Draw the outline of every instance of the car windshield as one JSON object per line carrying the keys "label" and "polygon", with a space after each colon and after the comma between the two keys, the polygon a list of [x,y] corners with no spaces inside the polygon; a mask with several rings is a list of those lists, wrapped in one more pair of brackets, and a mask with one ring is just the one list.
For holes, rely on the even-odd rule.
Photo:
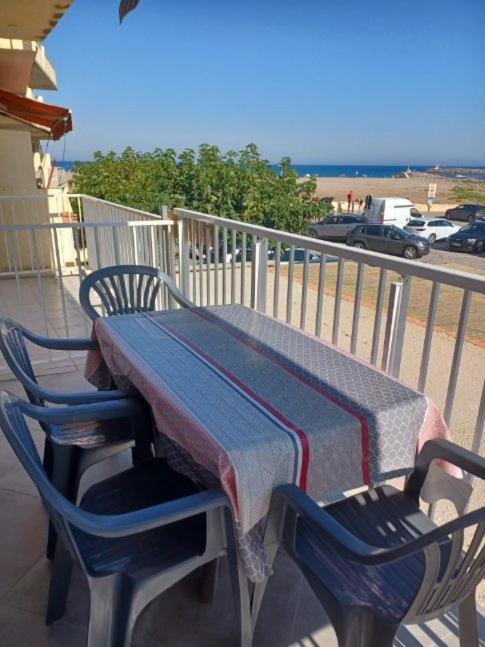
{"label": "car windshield", "polygon": [[408,226],[413,227],[421,227],[426,225],[425,221],[423,220],[413,219],[415,220],[411,220],[408,224]]}
{"label": "car windshield", "polygon": [[461,229],[461,231],[484,231],[485,233],[485,223],[471,223]]}

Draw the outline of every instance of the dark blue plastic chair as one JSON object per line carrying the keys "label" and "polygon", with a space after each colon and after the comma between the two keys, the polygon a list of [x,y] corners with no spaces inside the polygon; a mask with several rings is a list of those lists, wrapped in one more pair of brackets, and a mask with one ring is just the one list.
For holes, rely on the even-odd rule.
{"label": "dark blue plastic chair", "polygon": [[[40,423],[46,435],[44,453],[44,465],[47,473],[61,492],[71,501],[76,502],[79,483],[84,472],[93,465],[131,447],[135,460],[143,460],[152,455],[151,443],[153,436],[146,409],[141,402],[130,399],[128,407],[124,406],[120,410],[128,412],[126,416],[117,414],[117,409],[113,406],[113,418],[100,421],[90,419],[83,422],[72,420],[63,424]],[[36,335],[11,319],[0,319],[0,349],[7,364],[22,385],[31,403],[40,406],[50,403],[67,405],[92,404],[108,400],[115,401],[127,398],[119,390],[103,391],[89,391],[77,393],[61,393],[42,388],[37,382],[26,346],[26,340],[40,346],[57,350],[89,350],[96,347],[96,342],[85,339],[50,339]],[[50,527],[47,553],[50,559],[55,551],[55,530]]]}
{"label": "dark blue plastic chair", "polygon": [[158,297],[164,289],[171,302],[177,303],[182,307],[191,307],[195,305],[180,292],[171,278],[156,268],[147,266],[135,265],[117,265],[97,270],[85,277],[80,287],[79,300],[84,311],[93,321],[101,315],[91,303],[91,290],[97,294],[107,316],[151,311],[155,310]]}
{"label": "dark blue plastic chair", "polygon": [[246,647],[251,644],[251,626],[245,578],[238,561],[230,503],[222,492],[215,490],[201,491],[192,481],[170,469],[163,458],[153,458],[93,486],[85,493],[79,507],[74,506],[50,482],[38,457],[25,417],[30,417],[44,424],[63,424],[67,422],[110,419],[113,406],[130,408],[126,401],[58,409],[38,407],[4,392],[0,396],[0,424],[16,455],[35,484],[57,529],[60,541],[53,564],[46,620],[49,625],[63,616],[74,562],[79,563],[88,580],[91,600],[88,639],[88,647],[129,647],[137,617],[149,602],[191,572],[223,555],[227,555],[231,574],[240,644]]}
{"label": "dark blue plastic chair", "polygon": [[[480,478],[485,479],[485,459],[447,441],[428,441],[419,455],[415,469],[403,491],[385,485],[322,508],[294,485],[281,486],[274,492],[266,542],[271,552],[281,544],[298,565],[327,613],[335,629],[340,647],[391,647],[399,625],[420,623],[442,615],[455,605],[459,607],[460,643],[463,647],[478,647],[478,637],[475,600],[475,589],[485,574],[485,507],[459,516],[438,528],[419,508],[419,501],[431,462],[437,458],[443,459]],[[442,473],[439,498],[453,498],[453,490],[462,488],[458,479]],[[253,614],[256,619],[264,586],[256,593]],[[465,529],[472,538],[467,548],[464,544]]]}

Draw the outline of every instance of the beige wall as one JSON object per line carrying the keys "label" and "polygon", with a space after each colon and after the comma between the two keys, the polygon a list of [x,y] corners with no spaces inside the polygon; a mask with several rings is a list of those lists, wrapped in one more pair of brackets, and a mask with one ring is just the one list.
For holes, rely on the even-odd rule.
{"label": "beige wall", "polygon": [[0,132],[0,195],[34,195],[37,191],[33,163],[32,144],[30,132],[14,131],[9,131],[1,129]]}

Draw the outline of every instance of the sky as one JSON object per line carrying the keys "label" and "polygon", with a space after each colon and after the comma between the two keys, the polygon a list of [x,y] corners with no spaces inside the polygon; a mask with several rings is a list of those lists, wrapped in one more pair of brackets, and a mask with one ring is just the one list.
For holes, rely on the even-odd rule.
{"label": "sky", "polygon": [[296,163],[321,164],[485,164],[485,2],[478,0],[292,0],[141,0],[138,8],[118,24],[118,0],[76,0],[45,41],[47,55],[56,69],[59,92],[42,91],[45,101],[71,108],[75,130],[63,142],[48,145],[58,160],[89,159],[94,151],[122,150],[127,146],[143,151],[158,147],[193,148],[204,142],[236,150],[254,141],[264,156],[274,163],[287,154]]}

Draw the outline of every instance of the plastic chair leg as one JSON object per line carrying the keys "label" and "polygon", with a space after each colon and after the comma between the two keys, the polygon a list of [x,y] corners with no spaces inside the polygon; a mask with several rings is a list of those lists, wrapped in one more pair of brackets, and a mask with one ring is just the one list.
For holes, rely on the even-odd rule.
{"label": "plastic chair leg", "polygon": [[46,613],[46,624],[49,625],[63,617],[69,590],[73,566],[73,560],[70,554],[62,542],[60,542],[56,551],[52,566],[49,594]]}
{"label": "plastic chair leg", "polygon": [[[79,456],[79,450],[75,447],[69,447],[55,446],[53,454],[52,482],[59,491],[70,501],[76,502],[77,495]],[[53,559],[56,549],[57,533],[51,522],[49,522],[47,549],[46,554],[48,559]]]}
{"label": "plastic chair leg", "polygon": [[398,629],[399,625],[391,625],[382,621],[367,607],[352,607],[341,609],[341,620],[334,627],[337,635],[339,647],[392,647],[395,635]]}
{"label": "plastic chair leg", "polygon": [[102,578],[94,578],[89,580],[91,598],[90,603],[90,612],[87,647],[130,647],[131,640],[136,617],[133,611],[133,589],[128,580],[121,575],[115,575]]}
{"label": "plastic chair leg", "polygon": [[207,604],[212,604],[215,596],[215,592],[219,568],[219,560],[217,559],[206,564],[202,567],[202,571],[198,598],[200,602]]}
{"label": "plastic chair leg", "polygon": [[252,643],[252,624],[250,604],[248,580],[239,561],[236,548],[228,547],[228,560],[237,621],[240,643],[240,647],[250,647]]}
{"label": "plastic chair leg", "polygon": [[478,647],[479,643],[476,608],[475,591],[474,589],[463,602],[459,606],[458,612],[459,618],[459,634],[460,647]]}
{"label": "plastic chair leg", "polygon": [[45,471],[49,479],[53,478],[52,477],[53,461],[53,450],[52,443],[46,435],[44,444],[43,465]]}

